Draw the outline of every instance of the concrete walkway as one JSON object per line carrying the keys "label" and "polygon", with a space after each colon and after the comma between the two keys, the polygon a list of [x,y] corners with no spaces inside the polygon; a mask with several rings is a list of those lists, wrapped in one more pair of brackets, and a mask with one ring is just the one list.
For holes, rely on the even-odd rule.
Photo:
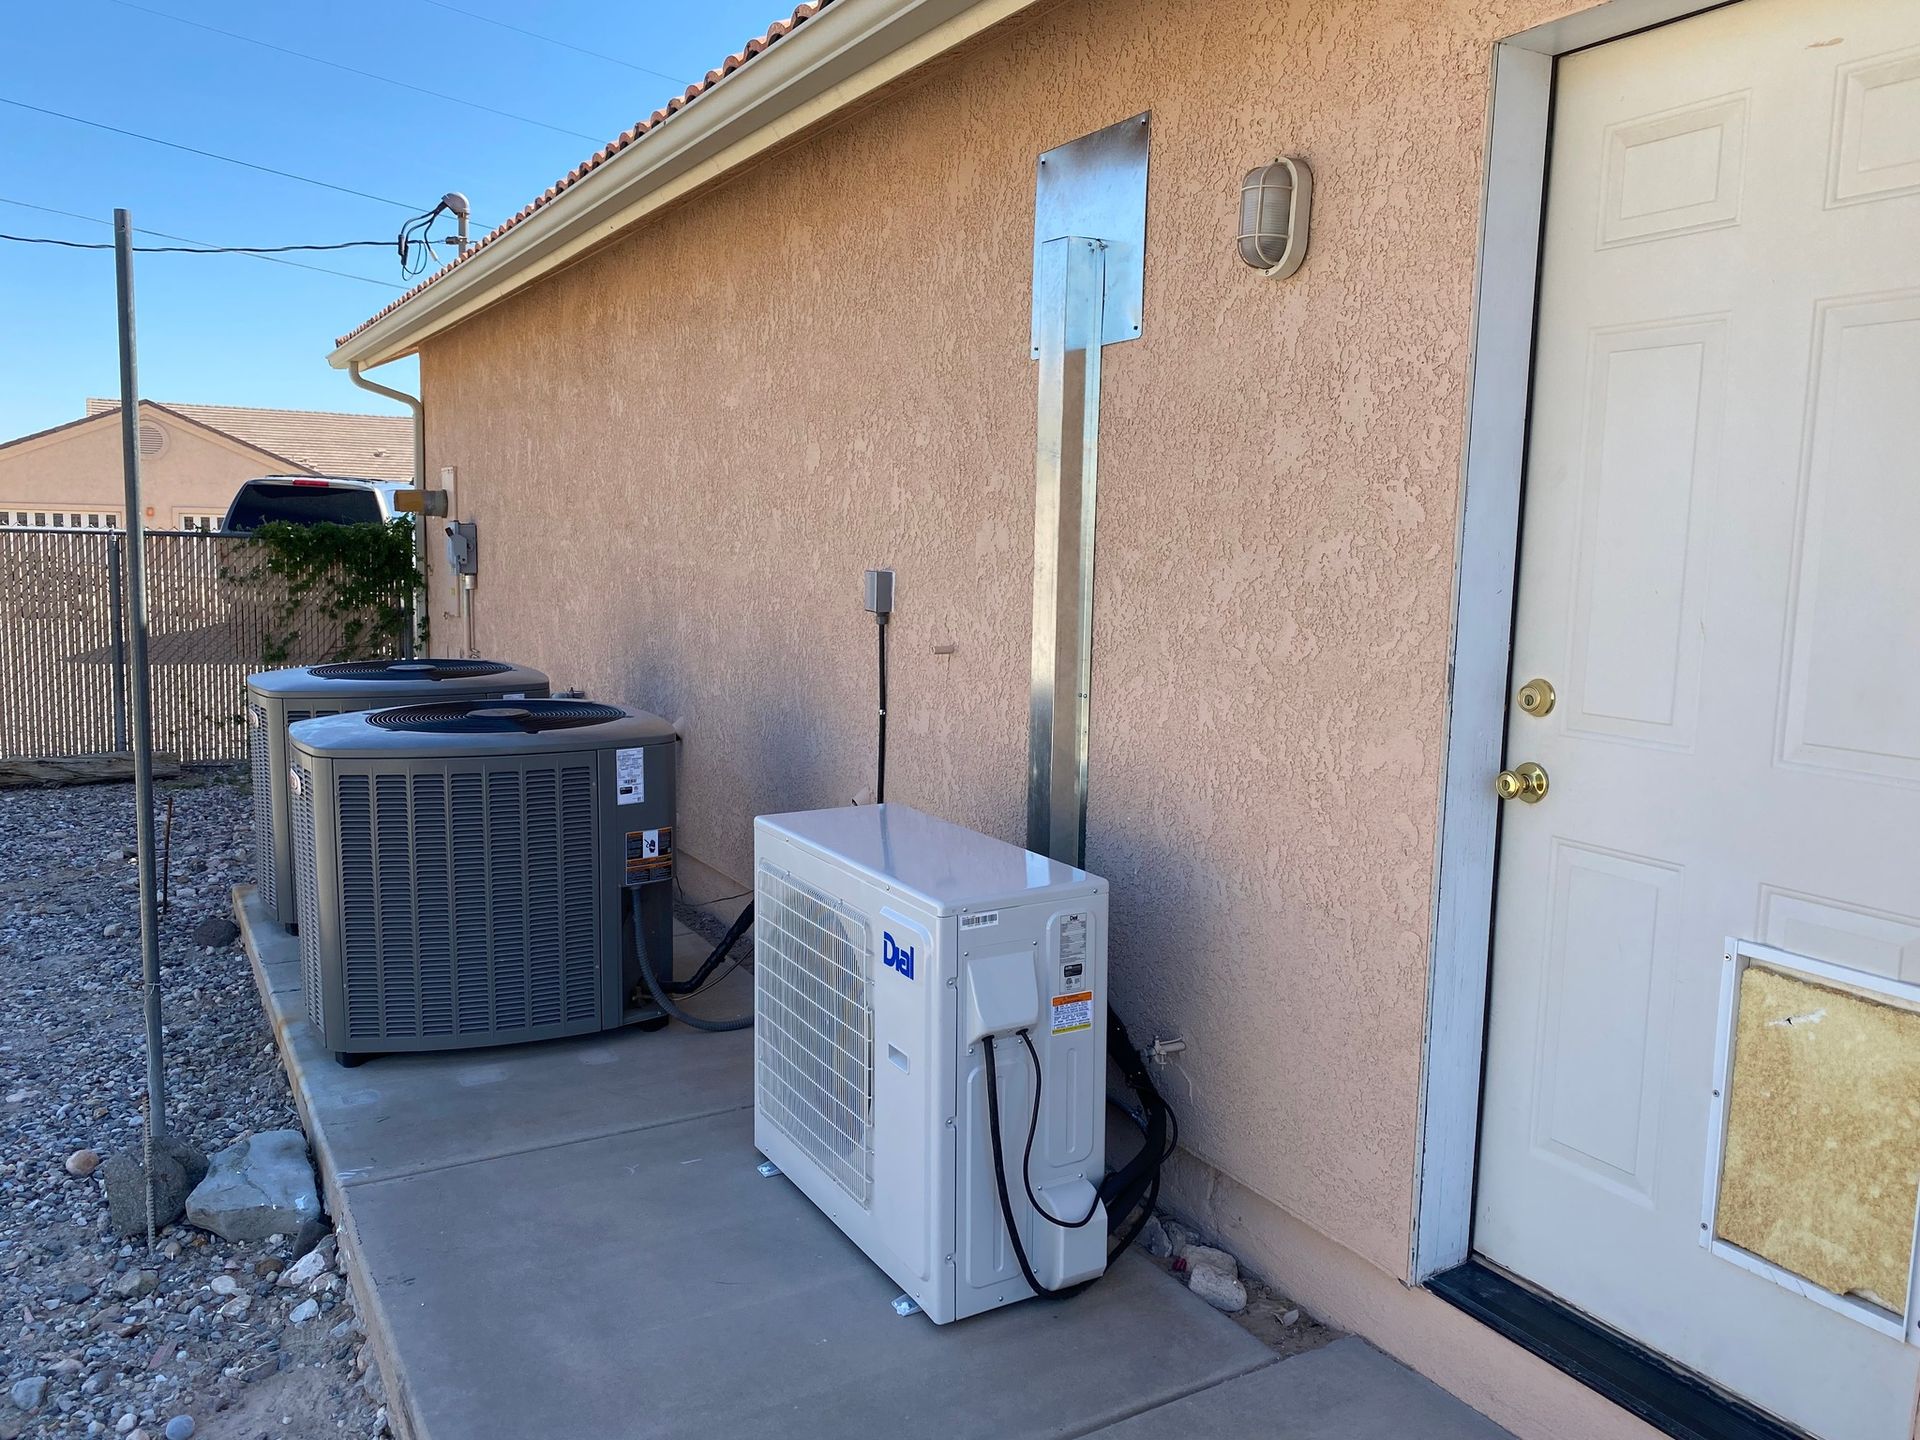
{"label": "concrete walkway", "polygon": [[[336,1221],[348,1248],[396,1427],[414,1440],[666,1437],[1109,1437],[1129,1440],[1222,1434],[1306,1440],[1499,1440],[1506,1432],[1355,1338],[1284,1362],[1143,1258],[1125,1256],[1105,1280],[1069,1303],[1024,1303],[945,1328],[891,1311],[897,1288],[784,1178],[761,1178],[751,1140],[751,1032],[633,1031],[518,1048],[388,1057],[346,1070],[325,1055],[301,1013],[296,942],[270,923],[242,886],[234,905]],[[750,1005],[750,987],[739,974],[701,999],[704,1013],[738,1013]],[[685,974],[708,944],[680,929],[676,967]]]}

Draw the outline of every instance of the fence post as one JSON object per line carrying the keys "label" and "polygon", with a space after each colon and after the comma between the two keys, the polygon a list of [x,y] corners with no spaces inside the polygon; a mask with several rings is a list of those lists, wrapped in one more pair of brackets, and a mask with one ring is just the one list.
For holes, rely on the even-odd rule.
{"label": "fence post", "polygon": [[108,536],[108,581],[110,616],[113,750],[124,753],[128,748],[127,659],[124,623],[124,593],[122,569],[122,535],[116,532]]}

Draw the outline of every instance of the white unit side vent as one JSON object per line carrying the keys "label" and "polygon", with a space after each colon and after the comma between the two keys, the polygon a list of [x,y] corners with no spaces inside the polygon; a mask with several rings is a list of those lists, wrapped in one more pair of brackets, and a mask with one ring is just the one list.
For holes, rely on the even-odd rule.
{"label": "white unit side vent", "polygon": [[757,1100],[767,1118],[859,1205],[868,1207],[872,1190],[872,1010],[864,960],[872,944],[867,920],[775,866],[758,868],[755,922]]}

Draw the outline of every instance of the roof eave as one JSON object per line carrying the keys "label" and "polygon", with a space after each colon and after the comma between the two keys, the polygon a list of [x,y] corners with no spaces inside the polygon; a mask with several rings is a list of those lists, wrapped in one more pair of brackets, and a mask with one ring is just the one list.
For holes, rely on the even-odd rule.
{"label": "roof eave", "polygon": [[587,252],[648,214],[717,178],[1032,4],[1032,0],[842,0],[787,35],[700,97],[392,311],[340,343],[327,357],[335,368],[376,366],[415,352],[424,341]]}

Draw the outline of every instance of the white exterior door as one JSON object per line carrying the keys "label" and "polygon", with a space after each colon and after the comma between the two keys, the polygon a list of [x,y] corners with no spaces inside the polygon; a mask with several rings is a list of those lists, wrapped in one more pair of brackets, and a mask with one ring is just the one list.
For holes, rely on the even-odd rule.
{"label": "white exterior door", "polygon": [[1918,1351],[1712,1254],[1700,1242],[1724,936],[1740,936],[1864,970],[1920,981],[1920,0],[1747,0],[1562,59],[1557,77],[1513,657],[1514,690],[1538,676],[1558,691],[1549,715],[1511,711],[1505,763],[1537,762],[1549,776],[1543,800],[1503,806],[1474,1248],[1496,1264],[1826,1440],[1905,1440],[1913,1431]]}

